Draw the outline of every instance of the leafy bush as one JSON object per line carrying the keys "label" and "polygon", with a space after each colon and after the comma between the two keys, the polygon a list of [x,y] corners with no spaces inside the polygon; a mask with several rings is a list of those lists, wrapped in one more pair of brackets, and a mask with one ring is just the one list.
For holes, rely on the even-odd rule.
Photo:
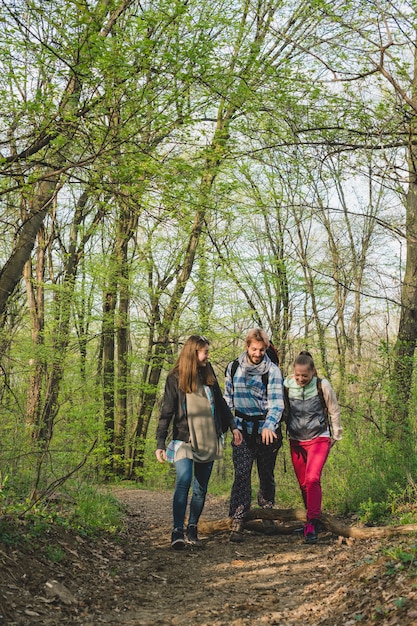
{"label": "leafy bush", "polygon": [[388,519],[390,515],[390,510],[388,502],[374,502],[369,498],[366,502],[362,503],[359,508],[358,513],[360,521],[365,523],[380,524],[384,524]]}
{"label": "leafy bush", "polygon": [[124,513],[123,509],[118,501],[110,493],[85,484],[81,484],[76,493],[76,503],[68,517],[68,524],[76,528],[81,532],[88,534],[94,534],[101,531],[116,532],[120,526]]}

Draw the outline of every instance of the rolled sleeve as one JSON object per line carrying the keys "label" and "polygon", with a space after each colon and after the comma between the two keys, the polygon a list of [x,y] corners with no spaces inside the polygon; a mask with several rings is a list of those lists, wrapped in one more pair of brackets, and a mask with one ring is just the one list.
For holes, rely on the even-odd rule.
{"label": "rolled sleeve", "polygon": [[234,407],[234,403],[233,384],[231,375],[231,371],[232,363],[230,363],[227,367],[225,381],[225,388],[223,396],[225,400],[228,407],[232,410]]}

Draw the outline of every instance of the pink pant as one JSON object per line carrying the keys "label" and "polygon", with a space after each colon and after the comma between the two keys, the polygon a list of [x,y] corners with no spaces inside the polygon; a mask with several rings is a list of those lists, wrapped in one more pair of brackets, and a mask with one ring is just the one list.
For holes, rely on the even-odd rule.
{"label": "pink pant", "polygon": [[307,520],[318,519],[321,513],[322,495],[321,482],[321,474],[329,453],[331,445],[331,440],[327,437],[318,437],[310,441],[302,442],[294,440],[290,440],[291,457],[296,476],[300,486],[303,498],[307,511]]}

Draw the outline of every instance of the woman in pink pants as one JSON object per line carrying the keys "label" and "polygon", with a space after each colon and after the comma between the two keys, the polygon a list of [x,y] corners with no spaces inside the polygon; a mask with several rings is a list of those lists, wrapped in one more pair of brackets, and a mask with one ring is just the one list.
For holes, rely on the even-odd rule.
{"label": "woman in pink pants", "polygon": [[307,510],[307,521],[304,527],[304,535],[306,543],[313,543],[317,542],[322,500],[321,474],[331,448],[341,438],[342,430],[340,422],[340,411],[335,394],[328,380],[318,378],[313,360],[310,353],[302,351],[294,361],[293,374],[284,380],[285,413],[290,444],[291,457],[296,476],[300,486],[304,503]]}

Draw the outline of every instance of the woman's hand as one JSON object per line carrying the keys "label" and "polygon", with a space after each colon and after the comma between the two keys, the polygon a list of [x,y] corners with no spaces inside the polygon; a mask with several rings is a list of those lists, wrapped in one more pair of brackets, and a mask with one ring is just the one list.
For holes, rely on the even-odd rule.
{"label": "woman's hand", "polygon": [[232,430],[233,437],[233,441],[234,445],[239,445],[241,444],[243,439],[242,434],[240,430],[236,428]]}
{"label": "woman's hand", "polygon": [[157,449],[156,452],[156,457],[159,462],[162,463],[167,460],[166,451],[163,449]]}

